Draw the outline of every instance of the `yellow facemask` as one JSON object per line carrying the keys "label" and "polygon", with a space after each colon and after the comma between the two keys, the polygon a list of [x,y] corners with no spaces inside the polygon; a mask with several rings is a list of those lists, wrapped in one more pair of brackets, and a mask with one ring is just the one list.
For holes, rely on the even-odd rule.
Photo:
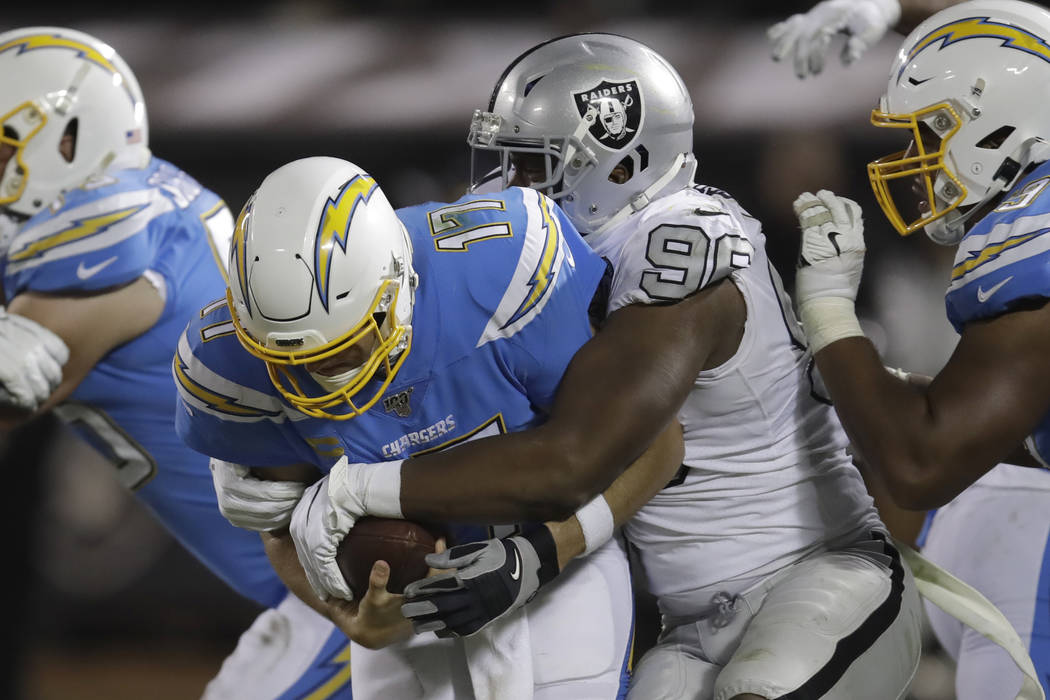
{"label": "yellow facemask", "polygon": [[[963,124],[958,112],[946,101],[909,114],[890,114],[877,109],[872,112],[871,123],[880,128],[911,129],[914,154],[911,148],[878,159],[867,166],[868,174],[876,198],[887,218],[900,234],[906,236],[955,209],[966,199],[967,189],[949,168],[944,159],[948,142]],[[903,188],[910,190],[918,182],[929,208],[928,212],[918,211],[918,216],[909,220],[902,214],[900,205],[891,190]],[[928,150],[919,126],[933,119],[936,133],[941,134],[937,150]],[[939,173],[944,173],[947,182],[942,181],[939,192],[934,192]],[[912,191],[911,195],[918,195],[919,191]],[[947,204],[939,204],[938,199]]]}
{"label": "yellow facemask", "polygon": [[[400,286],[396,280],[386,280],[380,287],[368,312],[360,323],[338,338],[321,346],[307,350],[285,350],[264,346],[251,336],[239,323],[231,293],[227,289],[227,300],[236,334],[243,347],[251,354],[265,362],[270,379],[281,395],[298,410],[312,417],[339,420],[348,420],[362,414],[374,405],[384,393],[407,357],[411,346],[411,328],[400,324],[395,312]],[[300,377],[289,368],[318,362],[336,355],[369,338],[372,340],[372,352],[356,373],[341,388],[315,396],[309,396],[300,384]],[[381,368],[385,371],[385,377],[374,393],[362,401],[353,399]],[[385,307],[385,317],[381,325],[376,321],[375,315]],[[341,407],[341,412],[327,411],[334,407]]]}

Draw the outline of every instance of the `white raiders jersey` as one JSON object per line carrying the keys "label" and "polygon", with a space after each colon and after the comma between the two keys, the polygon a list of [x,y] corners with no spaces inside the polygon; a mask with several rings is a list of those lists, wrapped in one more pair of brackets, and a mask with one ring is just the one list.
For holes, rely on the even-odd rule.
{"label": "white raiders jersey", "polygon": [[760,224],[720,189],[697,186],[662,198],[587,243],[615,266],[608,311],[633,303],[669,303],[729,275],[742,294],[748,314],[738,352],[723,365],[700,373],[678,416],[685,435],[685,462],[677,477],[648,503],[624,529],[639,552],[650,588],[667,614],[687,614],[697,606],[693,593],[722,582],[771,573],[813,551],[853,539],[858,534],[882,526],[861,477],[846,453],[848,440],[829,402],[821,396],[811,356],[778,275],[767,260]]}

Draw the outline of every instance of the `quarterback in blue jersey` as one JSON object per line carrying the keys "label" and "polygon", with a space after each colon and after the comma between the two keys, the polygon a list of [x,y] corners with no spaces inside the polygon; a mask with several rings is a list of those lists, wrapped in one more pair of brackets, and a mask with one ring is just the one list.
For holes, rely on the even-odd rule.
{"label": "quarterback in blue jersey", "polygon": [[[622,543],[607,538],[540,592],[527,613],[518,609],[472,641],[422,634],[405,642],[412,628],[399,612],[400,598],[384,591],[388,569],[376,563],[367,595],[355,602],[335,560],[337,547],[365,506],[373,516],[404,517],[396,498],[363,504],[375,482],[400,482],[403,458],[434,452],[470,440],[526,429],[543,422],[569,361],[591,336],[589,311],[606,269],[554,203],[534,190],[514,188],[492,195],[470,195],[450,204],[428,203],[394,212],[374,179],[351,162],[319,157],[291,162],[269,175],[243,209],[232,237],[229,294],[206,307],[180,338],[173,368],[182,402],[176,429],[192,448],[221,460],[255,468],[312,466],[324,476],[307,489],[291,517],[290,536],[268,535],[276,566],[299,596],[341,623],[355,641],[353,690],[364,697],[437,697],[470,686],[476,698],[617,698],[624,693],[631,621],[630,583]],[[481,495],[495,482],[512,485],[530,477],[493,463],[487,479],[453,485],[477,503],[459,525],[448,525],[450,545],[490,537],[490,526],[506,525],[520,577],[550,580],[560,567],[550,528],[527,518],[550,510],[489,506]],[[666,451],[645,488],[654,493],[681,462],[681,440]],[[362,618],[390,614],[388,630],[369,629]]]}
{"label": "quarterback in blue jersey", "polygon": [[[332,624],[296,601],[273,571],[258,535],[229,525],[217,507],[207,458],[185,447],[174,431],[175,388],[170,376],[170,356],[188,319],[225,288],[223,268],[234,219],[223,201],[177,167],[150,155],[145,105],[133,73],[111,47],[79,31],[37,26],[0,34],[0,204],[4,231],[0,261],[7,310],[0,310],[0,404],[8,426],[51,408],[113,464],[118,481],[134,493],[187,549],[238,592],[272,610],[265,612],[205,695],[226,698],[300,697],[323,687],[348,694],[347,640]],[[257,644],[265,635],[302,645],[303,651],[281,655]]]}
{"label": "quarterback in blue jersey", "polygon": [[[937,243],[958,246],[946,297],[947,316],[961,337],[952,357],[927,387],[920,387],[885,372],[873,345],[865,339],[852,309],[865,255],[860,210],[854,202],[825,191],[800,196],[794,205],[804,232],[796,296],[805,330],[814,348],[815,359],[851,439],[898,504],[915,510],[942,506],[933,519],[926,552],[983,591],[1005,612],[1025,643],[1044,687],[1050,677],[1050,517],[1046,506],[1050,482],[1050,324],[1050,104],[1050,11],[1019,0],[974,0],[931,15],[906,38],[891,69],[887,90],[871,118],[876,126],[901,130],[912,142],[905,151],[872,162],[867,168],[878,202],[897,231],[905,236],[921,228]],[[992,657],[983,639],[933,619],[946,648],[959,656],[959,698],[1008,697],[1022,681],[1009,660]],[[1021,443],[1028,449],[1030,468],[1009,465]],[[953,536],[957,541],[951,554],[946,543]]]}

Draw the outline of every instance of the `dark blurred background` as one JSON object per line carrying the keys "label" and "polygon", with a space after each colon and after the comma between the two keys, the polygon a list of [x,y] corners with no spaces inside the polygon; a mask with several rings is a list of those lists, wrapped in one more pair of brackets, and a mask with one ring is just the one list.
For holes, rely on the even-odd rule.
{"label": "dark blurred background", "polygon": [[[27,25],[63,25],[85,30],[112,44],[133,68],[147,97],[153,153],[172,161],[224,197],[235,213],[266,174],[291,159],[311,155],[340,155],[374,173],[395,206],[428,200],[451,201],[463,193],[468,175],[467,127],[473,108],[485,107],[494,82],[505,66],[525,49],[554,36],[581,31],[611,31],[645,41],[676,65],[691,90],[697,117],[695,131],[700,181],[726,189],[765,224],[768,249],[790,290],[799,235],[790,204],[800,191],[827,188],[857,199],[866,212],[870,250],[861,302],[866,329],[892,364],[932,374],[942,365],[955,342],[941,303],[952,255],[919,237],[901,241],[884,221],[867,184],[864,164],[899,147],[867,122],[900,36],[889,36],[849,70],[832,57],[822,77],[799,82],[788,66],[771,62],[764,29],[811,3],[552,0],[518,4],[394,1],[373,4],[326,1],[189,2],[172,4],[25,3],[5,8],[0,31]],[[195,698],[259,610],[224,587],[178,546],[111,477],[102,461],[47,417],[4,439],[3,464],[15,529],[8,570],[15,589],[8,626],[13,651],[0,696],[32,700],[152,698]],[[950,699],[952,670],[932,645],[912,691],[914,700]],[[640,650],[656,635],[651,603],[642,595],[638,629]]]}

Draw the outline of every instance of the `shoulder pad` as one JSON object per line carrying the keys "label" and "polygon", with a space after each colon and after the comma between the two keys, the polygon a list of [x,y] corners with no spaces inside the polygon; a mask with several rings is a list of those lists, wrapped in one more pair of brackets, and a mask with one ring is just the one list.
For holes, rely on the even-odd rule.
{"label": "shoulder pad", "polygon": [[998,316],[1008,311],[1020,301],[1036,298],[1050,298],[1050,234],[1050,173],[1024,182],[1002,201],[996,209],[975,225],[959,244],[946,298],[948,318],[959,332],[968,321]]}
{"label": "shoulder pad", "polygon": [[187,327],[180,338],[173,362],[172,371],[180,397],[187,406],[226,421],[241,422],[273,421],[281,423],[290,417],[294,419],[300,415],[286,407],[275,394],[263,363],[247,355],[237,340],[225,299],[208,304]]}
{"label": "shoulder pad", "polygon": [[615,229],[604,234],[595,244],[595,250],[609,259],[616,271],[610,310],[633,303],[665,303],[680,300],[738,271],[750,266],[755,254],[755,245],[738,209],[729,201],[690,188],[655,201]]}

